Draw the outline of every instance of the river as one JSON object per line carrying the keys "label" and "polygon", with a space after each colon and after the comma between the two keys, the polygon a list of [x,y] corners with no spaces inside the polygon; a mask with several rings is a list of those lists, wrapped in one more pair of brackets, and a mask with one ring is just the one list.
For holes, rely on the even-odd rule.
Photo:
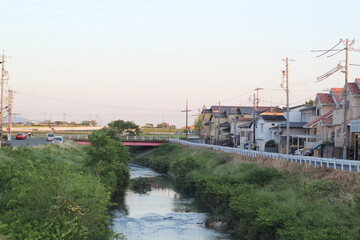
{"label": "river", "polygon": [[150,179],[152,187],[151,191],[146,194],[141,194],[128,190],[126,194],[124,206],[117,210],[113,211],[113,224],[112,228],[116,232],[122,233],[126,236],[128,240],[221,240],[229,240],[231,237],[223,233],[205,227],[205,223],[206,214],[197,211],[193,204],[193,199],[185,198],[175,191],[168,180],[150,169],[137,165],[129,164],[130,170],[131,178],[145,177]]}

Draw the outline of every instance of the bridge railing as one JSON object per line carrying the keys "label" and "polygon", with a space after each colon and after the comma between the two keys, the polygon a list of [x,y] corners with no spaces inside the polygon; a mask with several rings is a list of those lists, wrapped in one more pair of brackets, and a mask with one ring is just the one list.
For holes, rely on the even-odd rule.
{"label": "bridge railing", "polygon": [[[159,136],[122,136],[120,139],[120,141],[157,141],[162,142],[169,141],[169,137]],[[64,135],[63,137],[64,139],[73,140],[88,140],[88,136],[90,135],[86,135],[82,134],[83,135]]]}
{"label": "bridge railing", "polygon": [[83,135],[63,135],[63,138],[69,140],[88,140],[88,136],[90,135],[86,135],[82,134]]}
{"label": "bridge railing", "polygon": [[124,141],[161,141],[161,142],[165,141],[169,141],[169,137],[159,136],[123,136],[119,138],[121,139],[119,140]]}
{"label": "bridge railing", "polygon": [[297,155],[290,155],[275,153],[266,152],[250,150],[234,148],[214,145],[196,143],[175,139],[170,139],[169,142],[198,147],[212,149],[225,152],[238,154],[241,155],[255,157],[266,157],[276,159],[280,159],[296,163],[303,164],[308,164],[314,166],[326,167],[328,168],[342,170],[360,172],[360,161],[339,159],[325,158],[307,156]]}

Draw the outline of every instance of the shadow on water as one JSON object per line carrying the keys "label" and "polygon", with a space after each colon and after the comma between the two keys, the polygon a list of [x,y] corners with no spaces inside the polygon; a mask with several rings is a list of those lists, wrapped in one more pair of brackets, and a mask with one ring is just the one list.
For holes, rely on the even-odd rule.
{"label": "shadow on water", "polygon": [[164,177],[148,168],[145,168],[134,164],[130,164],[131,178],[135,178],[144,177],[149,178],[151,185],[151,190],[145,194],[137,193],[131,190],[128,190],[125,197],[124,204],[117,209],[113,211],[113,230],[126,235],[127,239],[132,240],[167,240],[171,239],[178,240],[205,240],[232,239],[227,235],[205,227],[205,223],[206,214],[199,212],[193,203],[193,199],[184,197],[180,194],[174,191],[170,182]]}

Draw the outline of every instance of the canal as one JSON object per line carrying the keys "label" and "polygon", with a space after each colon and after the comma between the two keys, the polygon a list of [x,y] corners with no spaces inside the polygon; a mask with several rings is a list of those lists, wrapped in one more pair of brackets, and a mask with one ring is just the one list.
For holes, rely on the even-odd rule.
{"label": "canal", "polygon": [[157,173],[148,168],[133,164],[129,164],[130,170],[131,178],[137,178],[142,177],[149,178],[152,187],[150,192],[143,194],[137,193],[131,190],[127,191],[123,206],[113,212],[114,217],[112,229],[116,232],[123,233],[130,240],[221,240],[229,240],[231,237],[223,233],[205,227],[205,222],[206,214],[199,212],[193,203],[193,199],[187,198],[176,192],[167,178],[161,176]]}

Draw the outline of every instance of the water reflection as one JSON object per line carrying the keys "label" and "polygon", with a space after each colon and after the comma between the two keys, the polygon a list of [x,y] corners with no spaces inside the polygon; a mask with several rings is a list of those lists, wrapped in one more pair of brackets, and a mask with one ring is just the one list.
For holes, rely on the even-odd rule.
{"label": "water reflection", "polygon": [[130,165],[131,174],[132,178],[139,177],[150,177],[152,190],[146,194],[141,194],[128,190],[126,195],[125,206],[120,209],[113,212],[114,215],[113,230],[125,234],[129,240],[167,240],[171,239],[178,240],[203,240],[231,239],[225,235],[210,229],[205,228],[204,221],[206,214],[197,212],[192,203],[192,199],[184,198],[173,190],[169,182],[158,174],[150,169],[135,165]]}

